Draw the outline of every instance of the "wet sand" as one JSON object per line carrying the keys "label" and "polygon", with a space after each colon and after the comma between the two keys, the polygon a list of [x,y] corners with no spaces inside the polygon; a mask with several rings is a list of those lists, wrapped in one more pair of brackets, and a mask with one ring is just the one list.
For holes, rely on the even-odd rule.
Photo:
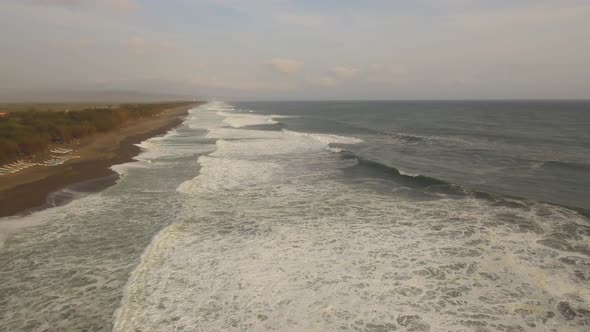
{"label": "wet sand", "polygon": [[118,177],[110,168],[113,165],[129,162],[135,156],[139,154],[140,150],[135,144],[152,137],[164,134],[181,123],[183,117],[189,110],[200,103],[196,103],[192,105],[169,109],[154,117],[139,120],[120,129],[107,133],[96,135],[84,141],[80,145],[72,154],[79,157],[57,166],[51,167],[36,166],[10,175],[3,176],[0,180],[0,217],[30,212],[48,207],[47,198],[50,194],[69,186],[79,183],[79,189],[85,192],[94,192],[99,191],[115,183]]}

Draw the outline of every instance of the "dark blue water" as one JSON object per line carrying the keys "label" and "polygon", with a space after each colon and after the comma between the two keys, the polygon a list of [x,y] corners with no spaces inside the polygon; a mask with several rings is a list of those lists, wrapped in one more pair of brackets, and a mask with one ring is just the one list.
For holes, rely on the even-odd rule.
{"label": "dark blue water", "polygon": [[585,101],[360,101],[356,102],[276,102],[238,103],[239,107],[266,114],[290,115],[294,117],[279,119],[287,129],[296,131],[350,135],[363,139],[366,143],[345,147],[360,158],[395,168],[409,174],[419,174],[469,188],[583,209],[590,209],[590,102]]}

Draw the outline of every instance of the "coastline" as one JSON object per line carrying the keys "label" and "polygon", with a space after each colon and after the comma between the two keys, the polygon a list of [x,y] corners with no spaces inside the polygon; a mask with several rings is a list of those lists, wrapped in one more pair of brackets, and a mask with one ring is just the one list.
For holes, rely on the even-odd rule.
{"label": "coastline", "polygon": [[0,218],[41,210],[53,206],[46,203],[48,196],[66,187],[81,184],[83,191],[89,193],[100,191],[116,183],[118,176],[110,167],[116,165],[132,161],[134,157],[140,153],[140,148],[135,145],[147,139],[164,134],[182,123],[183,119],[190,109],[204,102],[196,102],[190,105],[169,109],[156,116],[139,120],[124,127],[111,132],[96,135],[84,141],[75,153],[79,158],[70,160],[61,165],[50,167],[36,167],[24,170],[14,174],[4,176],[0,185]]}

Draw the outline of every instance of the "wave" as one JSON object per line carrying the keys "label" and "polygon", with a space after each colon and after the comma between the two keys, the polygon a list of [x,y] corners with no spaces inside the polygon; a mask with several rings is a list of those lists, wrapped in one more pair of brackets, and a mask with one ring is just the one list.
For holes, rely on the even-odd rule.
{"label": "wave", "polygon": [[[532,200],[528,198],[469,187],[428,176],[415,173],[406,172],[392,166],[359,157],[349,151],[341,150],[342,157],[346,159],[354,159],[358,162],[352,167],[359,167],[376,171],[375,176],[383,177],[384,175],[391,179],[402,188],[420,189],[427,193],[433,193],[453,197],[471,197],[477,199],[481,199],[490,202],[494,205],[528,210],[532,205],[539,204],[549,204],[556,207],[567,209],[587,218],[590,219],[590,210],[568,205],[552,203],[544,201]],[[575,166],[587,167],[588,166],[579,164]],[[363,176],[368,175],[364,171]],[[565,163],[571,166],[571,163]]]}
{"label": "wave", "polygon": [[269,130],[253,130],[255,129],[246,130],[233,128],[223,127],[221,128],[212,128],[207,131],[206,137],[215,141],[220,140],[230,140],[253,139],[273,139],[280,138],[282,134],[281,132]]}
{"label": "wave", "polygon": [[[369,169],[380,175],[387,174],[399,184],[413,188],[420,188],[426,191],[435,192],[443,192],[449,194],[464,194],[465,190],[462,187],[443,180],[415,173],[404,171],[397,168],[357,156],[350,152],[334,145],[351,145],[364,143],[364,140],[355,137],[330,134],[308,133],[283,129],[279,132],[255,127],[280,124],[273,118],[280,118],[288,116],[263,115],[248,113],[241,113],[233,111],[220,111],[216,114],[223,117],[223,123],[229,124],[232,128],[209,128],[207,137],[217,139],[217,150],[209,156],[214,157],[230,157],[235,158],[242,155],[246,151],[251,155],[273,155],[283,153],[291,154],[322,149],[341,154],[343,159],[355,159],[354,167]],[[409,141],[423,141],[429,139],[426,137],[404,134],[394,134]],[[178,190],[186,191],[189,185],[188,181]],[[207,158],[201,158],[203,162]]]}
{"label": "wave", "polygon": [[[345,159],[355,160],[353,164],[347,164],[361,176],[369,176],[377,178],[386,178],[391,181],[396,188],[409,188],[437,196],[464,197],[468,196],[478,199],[482,199],[503,206],[525,207],[531,204],[530,200],[526,198],[469,187],[409,170],[404,170],[372,160],[362,158],[345,149],[342,145],[357,144],[365,143],[362,139],[354,137],[325,134],[300,132],[287,129],[285,124],[277,121],[281,118],[288,118],[292,116],[268,115],[258,114],[235,109],[226,105],[221,105],[216,114],[223,117],[223,124],[233,123],[231,127],[208,128],[208,138],[217,139],[217,151],[210,156],[216,157],[221,154],[225,157],[244,158],[243,154],[246,150],[250,154],[259,156],[266,155],[302,153],[323,149],[340,155]],[[409,144],[452,144],[471,145],[476,144],[459,137],[431,136],[403,133],[382,133]],[[584,169],[585,165],[549,161],[539,167],[568,167],[579,170]],[[280,131],[275,129],[279,126],[283,127]]]}
{"label": "wave", "polygon": [[198,158],[198,162],[201,168],[198,176],[190,180],[183,182],[177,189],[178,192],[191,195],[199,193],[211,193],[223,191],[230,192],[245,189],[266,183],[272,183],[282,171],[281,166],[273,163],[256,161],[252,161],[230,158],[216,157],[211,154],[211,156],[202,156]]}
{"label": "wave", "polygon": [[207,130],[206,138],[215,140],[215,150],[204,156],[199,157],[200,171],[198,176],[181,184],[176,191],[186,194],[227,191],[235,191],[269,183],[282,178],[290,178],[281,166],[270,162],[264,162],[253,159],[281,156],[288,156],[292,158],[297,155],[326,151],[338,152],[342,150],[331,145],[335,144],[342,145],[363,143],[361,139],[330,134],[305,133],[292,131],[286,129],[274,130],[267,128],[278,124],[272,117],[283,118],[287,116],[264,115],[248,113],[241,111],[218,111],[228,106],[218,105],[213,109],[208,109],[209,113],[213,112],[219,117],[217,125],[211,125]]}
{"label": "wave", "polygon": [[590,210],[572,206],[541,201],[536,201],[523,197],[502,193],[495,192],[464,186],[440,179],[415,173],[410,173],[382,163],[366,159],[355,155],[351,152],[346,150],[341,150],[342,157],[345,159],[353,159],[357,161],[352,167],[364,168],[362,176],[371,175],[371,172],[367,173],[366,170],[373,170],[372,176],[381,177],[385,177],[394,181],[401,188],[420,189],[427,193],[441,194],[450,197],[470,197],[483,200],[490,202],[494,205],[515,208],[528,209],[535,204],[549,204],[557,207],[564,208],[590,219]]}
{"label": "wave", "polygon": [[472,137],[468,139],[464,137],[456,136],[423,135],[415,134],[392,132],[380,132],[384,135],[390,137],[393,141],[395,143],[406,145],[440,145],[454,147],[458,146],[467,147],[487,149],[490,148],[490,141],[478,139],[479,138]]}
{"label": "wave", "polygon": [[[459,198],[470,197],[487,201],[497,206],[528,209],[534,202],[525,198],[468,187],[437,178],[415,173],[410,173],[389,165],[360,157],[344,149],[341,153],[343,159],[353,159],[357,162],[350,169],[361,170],[360,176],[378,177],[387,179],[392,181],[396,187],[413,189],[414,190],[421,190],[423,193],[441,195],[448,198]],[[577,212],[584,215],[588,213],[587,211],[582,211],[565,206],[557,205]]]}
{"label": "wave", "polygon": [[[577,276],[572,272],[587,261],[566,252],[585,251],[585,239],[557,238],[554,233],[583,229],[576,217],[560,210],[537,205],[529,211],[518,209],[495,209],[494,194],[472,191],[440,179],[408,172],[337,149],[329,144],[356,144],[361,140],[342,136],[284,131],[276,132],[229,128],[219,120],[219,127],[210,128],[208,136],[217,140],[215,151],[199,158],[199,175],[176,189],[183,193],[180,212],[152,240],[128,280],[123,298],[114,317],[114,331],[190,329],[197,326],[205,330],[229,330],[241,327],[260,330],[284,330],[288,323],[293,330],[317,330],[351,326],[360,329],[394,329],[399,325],[410,330],[427,330],[431,328],[465,329],[465,325],[519,324],[525,320],[510,314],[524,293],[540,320],[557,302],[569,316],[577,311],[578,305],[568,306],[570,294],[575,294],[579,307],[586,307],[588,296],[579,285],[585,281],[586,275]],[[392,179],[404,189],[441,193],[456,192],[492,201],[490,205],[474,199],[402,200],[347,183],[348,177],[331,177],[333,168],[344,164],[353,165],[341,169],[355,171],[361,175]],[[470,310],[437,319],[438,303],[449,303],[449,298]],[[560,257],[539,245],[565,251]],[[558,326],[564,322],[557,316],[549,323]],[[559,279],[561,287],[549,287]],[[498,293],[498,284],[506,291]],[[325,153],[326,148],[339,154]]]}
{"label": "wave", "polygon": [[280,131],[287,128],[286,124],[282,122],[274,121],[273,123],[259,124],[253,125],[249,125],[238,128],[240,129],[256,130],[273,131]]}
{"label": "wave", "polygon": [[224,117],[223,122],[234,128],[239,128],[256,125],[271,124],[276,124],[278,123],[269,116],[249,113],[241,113],[221,111],[217,113],[220,116]]}
{"label": "wave", "polygon": [[364,143],[363,140],[355,137],[343,136],[336,135],[330,134],[322,134],[306,133],[298,132],[287,130],[282,130],[285,134],[293,136],[310,138],[319,142],[326,145],[335,144],[357,144]]}
{"label": "wave", "polygon": [[375,161],[362,158],[348,151],[345,150],[341,152],[344,159],[355,159],[359,162],[356,165],[378,171],[382,173],[407,182],[416,186],[426,187],[435,186],[454,186],[454,185],[446,181],[423,175],[415,173],[410,173],[402,171],[397,168]]}
{"label": "wave", "polygon": [[407,134],[399,133],[387,133],[387,135],[394,138],[395,139],[404,143],[411,144],[417,144],[429,140],[429,137],[425,136]]}
{"label": "wave", "polygon": [[563,170],[572,171],[590,171],[590,165],[579,163],[562,161],[558,161],[550,160],[551,161],[546,161],[533,165],[532,168],[537,169]]}
{"label": "wave", "polygon": [[54,207],[64,205],[76,199],[78,199],[100,191],[109,187],[117,182],[117,175],[108,175],[106,176],[83,181],[76,183],[51,193],[47,196],[46,203],[47,206]]}

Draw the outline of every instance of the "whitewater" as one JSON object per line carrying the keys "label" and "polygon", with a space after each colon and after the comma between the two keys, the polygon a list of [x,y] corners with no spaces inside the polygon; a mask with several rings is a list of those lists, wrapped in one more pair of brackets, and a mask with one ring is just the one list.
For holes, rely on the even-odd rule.
{"label": "whitewater", "polygon": [[354,154],[354,147],[368,145],[369,137],[290,129],[281,122],[298,116],[255,113],[220,101],[193,108],[181,126],[167,134],[141,143],[142,152],[134,162],[113,167],[121,176],[117,184],[103,192],[83,197],[66,205],[20,217],[5,218],[0,225],[29,225],[11,233],[0,250],[0,330],[218,331],[394,331],[587,331],[590,327],[590,227],[586,217],[570,209],[546,203],[478,191],[386,165]]}

